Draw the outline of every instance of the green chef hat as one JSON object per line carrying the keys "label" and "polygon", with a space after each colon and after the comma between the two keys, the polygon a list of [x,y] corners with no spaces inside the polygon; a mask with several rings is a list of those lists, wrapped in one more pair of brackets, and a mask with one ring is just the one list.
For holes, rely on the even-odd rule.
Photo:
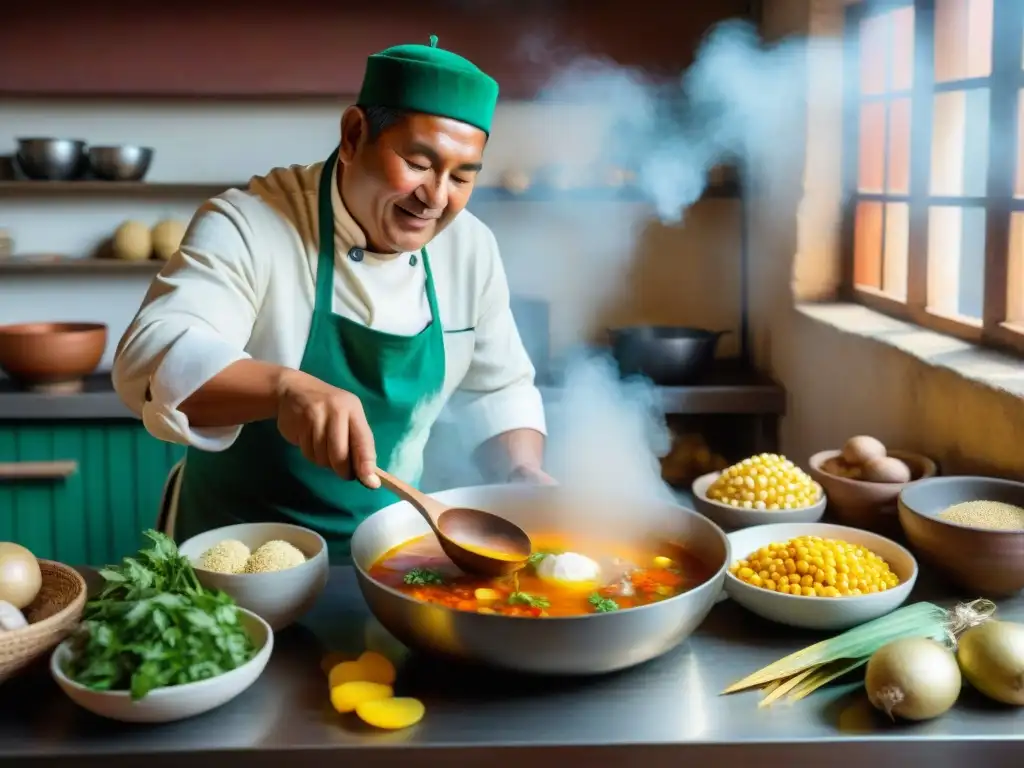
{"label": "green chef hat", "polygon": [[451,118],[479,128],[489,134],[499,91],[497,82],[464,57],[437,47],[437,37],[432,35],[429,46],[416,44],[394,46],[369,57],[358,103],[363,106],[375,106],[399,109]]}

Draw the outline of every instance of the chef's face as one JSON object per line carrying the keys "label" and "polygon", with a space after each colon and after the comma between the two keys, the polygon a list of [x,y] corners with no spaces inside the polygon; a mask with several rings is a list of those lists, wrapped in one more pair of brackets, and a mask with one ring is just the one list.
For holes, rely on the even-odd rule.
{"label": "chef's face", "polygon": [[487,135],[479,129],[456,120],[417,113],[403,115],[389,125],[377,137],[371,137],[367,116],[359,107],[349,107],[342,118],[340,159],[343,165],[341,187],[346,206],[366,233],[369,249],[382,253],[418,251],[447,226],[466,207],[481,167]]}

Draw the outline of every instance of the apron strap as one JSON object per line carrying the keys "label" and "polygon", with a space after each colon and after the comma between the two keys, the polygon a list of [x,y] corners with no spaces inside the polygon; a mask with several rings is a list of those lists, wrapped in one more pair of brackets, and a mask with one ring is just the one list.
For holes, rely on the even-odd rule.
{"label": "apron strap", "polygon": [[[333,310],[334,270],[336,255],[334,235],[333,185],[336,172],[339,149],[336,148],[325,162],[321,174],[318,199],[318,220],[319,246],[315,294],[315,309],[329,313]],[[433,278],[426,247],[421,249],[426,279],[426,289],[432,322],[440,322]]]}
{"label": "apron strap", "polygon": [[318,219],[319,245],[315,297],[315,309],[330,313],[333,306],[333,281],[335,259],[334,222],[334,213],[332,199],[333,188],[339,150],[336,148],[325,162],[321,174],[318,199]]}

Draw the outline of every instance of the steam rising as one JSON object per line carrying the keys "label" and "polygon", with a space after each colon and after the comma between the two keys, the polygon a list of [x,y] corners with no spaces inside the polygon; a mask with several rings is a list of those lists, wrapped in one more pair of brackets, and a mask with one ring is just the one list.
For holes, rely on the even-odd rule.
{"label": "steam rising", "polygon": [[[709,170],[720,164],[734,165],[746,180],[792,159],[778,156],[786,145],[799,149],[802,142],[779,139],[802,134],[805,113],[807,40],[787,41],[773,47],[763,45],[754,28],[745,22],[727,22],[710,31],[693,64],[674,88],[654,84],[641,72],[589,58],[578,59],[559,73],[543,91],[550,100],[598,103],[608,109],[610,130],[605,144],[623,165],[637,170],[637,182],[664,223],[676,223],[705,190]],[[615,363],[604,354],[577,354],[568,363],[560,405],[549,410],[548,468],[568,492],[620,499],[628,493],[629,509],[609,504],[605,521],[589,520],[621,532],[626,518],[637,536],[660,526],[652,511],[675,496],[662,480],[658,458],[667,454],[672,442],[657,391],[647,381],[620,381]],[[839,75],[839,48],[836,44],[833,74]],[[592,516],[597,513],[591,507],[576,514]],[[533,56],[542,47],[527,46]]]}
{"label": "steam rising", "polygon": [[[606,145],[621,154],[621,161],[638,172],[637,185],[654,204],[658,216],[666,223],[676,223],[706,189],[709,170],[718,165],[735,165],[748,182],[775,154],[801,142],[786,140],[801,134],[807,90],[806,71],[809,41],[787,40],[770,47],[763,44],[754,26],[744,21],[722,22],[708,33],[693,62],[676,86],[655,85],[644,72],[588,57],[579,58],[560,71],[542,91],[549,100],[604,104],[611,123]],[[828,67],[836,77],[841,76],[841,49],[837,43],[814,43],[818,48],[828,48]],[[527,43],[524,49],[534,58],[540,46]]]}

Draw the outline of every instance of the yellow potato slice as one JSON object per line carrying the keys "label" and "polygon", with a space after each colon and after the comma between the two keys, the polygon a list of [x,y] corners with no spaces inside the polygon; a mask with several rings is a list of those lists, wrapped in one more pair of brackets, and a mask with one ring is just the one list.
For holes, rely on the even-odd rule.
{"label": "yellow potato slice", "polygon": [[397,730],[410,727],[420,722],[425,713],[425,706],[419,700],[412,698],[383,698],[374,700],[364,700],[357,705],[355,710],[358,717],[367,724],[380,729]]}
{"label": "yellow potato slice", "polygon": [[392,685],[396,678],[396,668],[389,659],[381,654],[373,651],[365,651],[358,659],[356,663],[363,669],[365,681],[380,683],[386,685]]}
{"label": "yellow potato slice", "polygon": [[355,711],[360,704],[368,702],[391,698],[393,694],[391,686],[376,683],[361,681],[351,681],[331,688],[330,694],[331,704],[338,713],[346,713]]}
{"label": "yellow potato slice", "polygon": [[337,652],[329,652],[322,658],[320,663],[321,669],[326,676],[334,667],[348,659],[347,655]]}
{"label": "yellow potato slice", "polygon": [[331,668],[328,674],[328,684],[330,689],[349,682],[363,681],[364,682],[374,682],[367,676],[367,672],[359,662],[350,661],[346,661],[337,664]]}

